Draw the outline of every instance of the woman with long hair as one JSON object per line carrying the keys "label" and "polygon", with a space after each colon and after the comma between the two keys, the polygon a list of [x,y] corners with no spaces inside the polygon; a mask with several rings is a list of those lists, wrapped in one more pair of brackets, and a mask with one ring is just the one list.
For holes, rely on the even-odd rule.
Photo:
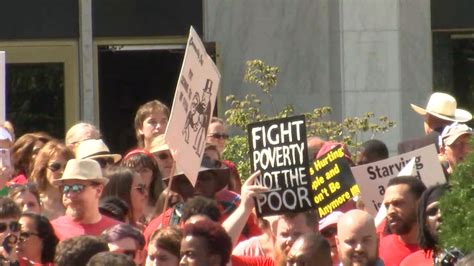
{"label": "woman with long hair", "polygon": [[21,226],[19,241],[17,243],[17,251],[20,261],[20,265],[53,265],[56,247],[59,241],[52,226],[47,218],[38,214],[26,212],[22,214],[19,222]]}
{"label": "woman with long hair", "polygon": [[144,183],[148,188],[148,198],[147,203],[144,211],[148,221],[152,217],[153,211],[159,196],[163,191],[165,186],[162,180],[162,177],[155,159],[154,156],[145,150],[141,149],[136,149],[129,152],[124,158],[121,162],[121,165],[131,169],[132,170],[139,173]]}
{"label": "woman with long hair", "polygon": [[31,176],[32,181],[37,184],[43,206],[43,214],[51,220],[63,215],[65,210],[62,204],[62,198],[58,187],[52,185],[52,181],[61,177],[68,160],[74,158],[72,151],[63,144],[56,140],[51,140],[40,150],[35,161],[33,170]]}
{"label": "woman with long hair", "polygon": [[133,171],[125,167],[112,167],[106,170],[106,176],[109,180],[108,184],[106,185],[102,194],[102,198],[110,196],[116,196],[127,202],[130,208],[129,217],[130,224],[140,229],[143,229],[143,225],[145,221],[144,216],[144,211],[148,195],[148,190],[139,173]]}
{"label": "woman with long hair", "polygon": [[12,181],[12,183],[26,183],[31,174],[34,164],[35,159],[39,151],[51,138],[48,134],[41,132],[37,132],[33,133],[28,133],[23,135],[15,141],[11,151],[12,162],[15,172],[15,177]]}

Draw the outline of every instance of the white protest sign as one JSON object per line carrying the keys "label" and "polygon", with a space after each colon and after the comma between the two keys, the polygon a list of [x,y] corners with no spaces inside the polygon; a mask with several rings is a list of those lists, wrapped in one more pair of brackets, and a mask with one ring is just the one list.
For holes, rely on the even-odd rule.
{"label": "white protest sign", "polygon": [[6,99],[5,101],[6,96],[6,92],[5,73],[6,64],[5,57],[5,53],[4,51],[0,51],[0,122],[2,123],[6,121]]}
{"label": "white protest sign", "polygon": [[435,145],[434,144],[403,154],[369,164],[353,167],[351,168],[352,172],[361,191],[361,194],[368,212],[375,216],[382,204],[384,195],[388,182],[391,178],[396,177],[399,173],[409,162],[414,157],[414,165],[416,177],[422,180],[426,186],[431,186],[440,183],[445,183],[446,181],[441,165],[439,161]]}
{"label": "white protest sign", "polygon": [[194,186],[196,182],[206,141],[209,122],[212,116],[220,80],[220,73],[211,58],[206,52],[205,48],[199,36],[191,26],[183,62],[178,81],[174,98],[171,114],[165,135],[165,140],[169,147],[175,161],[179,169],[183,171],[184,173]]}

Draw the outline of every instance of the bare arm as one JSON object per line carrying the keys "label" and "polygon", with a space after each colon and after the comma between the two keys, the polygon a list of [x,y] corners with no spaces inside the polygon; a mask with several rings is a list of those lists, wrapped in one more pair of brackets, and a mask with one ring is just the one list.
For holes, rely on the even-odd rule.
{"label": "bare arm", "polygon": [[260,174],[259,170],[250,176],[245,182],[242,187],[241,203],[233,213],[226,219],[222,225],[232,240],[233,246],[235,246],[240,235],[254,207],[254,197],[259,193],[264,192],[268,190],[267,188],[262,186],[254,185],[253,184],[256,179]]}

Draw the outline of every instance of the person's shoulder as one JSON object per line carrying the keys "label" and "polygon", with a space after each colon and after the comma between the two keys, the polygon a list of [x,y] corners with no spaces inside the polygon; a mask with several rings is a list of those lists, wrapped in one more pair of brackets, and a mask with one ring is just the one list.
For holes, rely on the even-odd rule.
{"label": "person's shoulder", "polygon": [[257,256],[240,256],[232,255],[231,257],[231,261],[233,266],[274,266],[275,262],[271,258],[267,257]]}
{"label": "person's shoulder", "polygon": [[121,222],[112,218],[109,217],[105,215],[102,215],[102,217],[100,221],[98,222],[100,223],[109,225],[113,225],[120,224]]}
{"label": "person's shoulder", "polygon": [[433,259],[423,250],[419,250],[407,256],[400,264],[400,266],[410,266],[415,265],[424,266],[433,265]]}

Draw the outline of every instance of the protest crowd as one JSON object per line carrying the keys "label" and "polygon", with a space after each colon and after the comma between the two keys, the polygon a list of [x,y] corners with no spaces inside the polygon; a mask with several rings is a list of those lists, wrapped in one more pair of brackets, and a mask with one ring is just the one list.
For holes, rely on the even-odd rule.
{"label": "protest crowd", "polygon": [[[311,266],[354,265],[380,266],[443,265],[474,265],[474,253],[443,249],[438,237],[442,222],[439,200],[450,189],[449,178],[470,151],[469,141],[474,131],[465,124],[473,118],[470,112],[457,108],[457,100],[447,93],[436,92],[429,96],[426,108],[411,104],[424,126],[425,134],[416,139],[399,141],[398,156],[390,157],[386,144],[373,138],[361,144],[353,157],[344,144],[314,136],[306,136],[304,115],[259,122],[248,125],[250,160],[253,172],[250,176],[240,176],[235,163],[223,157],[229,135],[224,120],[211,115],[217,88],[216,79],[206,78],[201,94],[192,94],[193,73],[179,80],[185,93],[175,95],[183,104],[184,116],[176,116],[174,103],[172,109],[158,100],[147,101],[137,109],[133,126],[136,134],[136,147],[124,154],[112,153],[98,128],[86,122],[79,122],[69,128],[63,140],[54,138],[46,132],[31,132],[17,137],[14,133],[15,121],[6,122],[0,129],[0,265],[161,265],[244,266],[299,265]],[[206,65],[198,44],[191,42],[201,65]],[[191,168],[194,158],[198,158],[196,168]],[[180,141],[186,144],[182,147],[175,145]],[[190,102],[183,100],[189,94]]]}
{"label": "protest crowd", "polygon": [[[11,166],[3,165],[1,169],[0,228],[0,257],[4,265],[224,265],[453,265],[473,265],[472,255],[464,254],[464,259],[444,253],[436,240],[441,221],[438,198],[449,188],[448,182],[428,186],[413,174],[404,174],[387,180],[382,206],[386,212],[380,222],[366,208],[372,204],[360,196],[353,197],[323,215],[312,205],[303,211],[268,213],[264,208],[256,212],[258,199],[272,188],[256,180],[263,175],[258,170],[242,183],[234,163],[221,158],[228,137],[224,121],[216,117],[209,120],[203,157],[194,186],[176,164],[164,134],[169,120],[170,108],[157,100],[142,104],[136,113],[135,124],[137,147],[123,155],[112,153],[101,136],[100,130],[91,124],[82,122],[70,127],[63,142],[53,138],[44,132],[34,132],[23,135],[16,139],[11,126],[0,127],[1,147],[10,151]],[[425,109],[413,104],[412,108],[423,117],[426,134],[418,139],[399,142],[399,153],[403,154],[431,144],[437,148],[437,162],[449,182],[449,176],[469,151],[469,140],[473,132],[465,123],[472,118],[471,113],[456,108],[456,100],[448,94],[433,92]],[[358,148],[354,163],[348,151],[339,144],[313,136],[305,140],[309,159],[314,160],[315,172],[340,156],[346,166],[358,167],[389,158],[388,150],[384,142],[374,139],[365,142]],[[264,137],[260,136],[254,140],[255,146]],[[344,172],[337,167],[331,173]]]}

